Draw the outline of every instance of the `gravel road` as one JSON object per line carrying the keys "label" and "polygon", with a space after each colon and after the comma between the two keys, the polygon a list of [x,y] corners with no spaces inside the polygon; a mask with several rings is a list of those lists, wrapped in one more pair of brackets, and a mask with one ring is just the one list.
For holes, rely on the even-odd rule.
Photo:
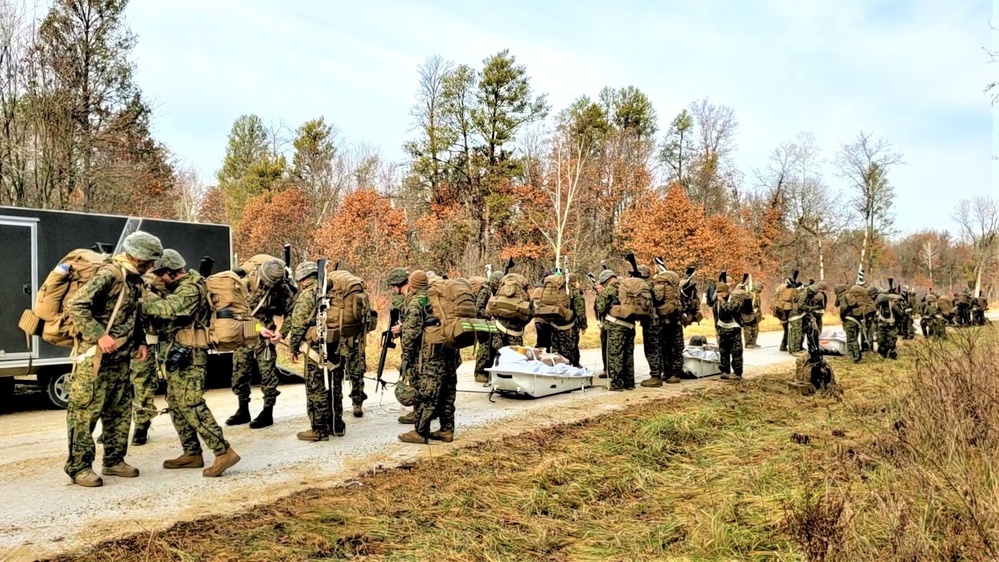
{"label": "gravel road", "polygon": [[[0,516],[0,560],[29,560],[85,547],[107,539],[163,529],[176,522],[232,512],[310,487],[344,485],[365,472],[391,467],[408,460],[438,455],[454,447],[530,430],[540,426],[569,422],[615,410],[631,404],[721,383],[710,379],[612,394],[600,387],[535,400],[494,397],[495,403],[488,402],[483,386],[472,381],[473,362],[465,362],[459,371],[456,441],[452,444],[412,445],[400,443],[395,436],[408,429],[395,421],[402,411],[391,392],[378,393],[369,380],[363,419],[351,418],[347,407],[347,436],[327,442],[307,443],[296,440],[295,433],[308,428],[303,385],[282,386],[274,414],[275,426],[251,431],[246,425],[225,429],[226,437],[244,459],[220,479],[203,478],[199,470],[164,471],[162,461],[180,454],[179,444],[168,416],[157,416],[152,423],[149,444],[129,449],[127,461],[141,470],[139,479],[106,478],[103,488],[89,489],[72,485],[62,469],[66,454],[65,413],[60,411],[27,411],[0,416],[0,474],[0,495],[4,500]],[[793,358],[777,350],[781,333],[763,333],[759,339],[764,348],[745,353],[747,376],[762,374],[775,366],[792,366]],[[208,391],[206,401],[221,423],[235,409],[235,398],[228,389]],[[634,357],[639,381],[647,378],[649,370],[640,346]],[[583,364],[592,367],[599,365],[599,350],[584,350]],[[262,404],[256,387],[250,412],[256,413]],[[157,397],[157,405],[165,408],[164,397]],[[389,373],[385,379],[395,381],[396,373]],[[606,379],[594,379],[602,386]]]}

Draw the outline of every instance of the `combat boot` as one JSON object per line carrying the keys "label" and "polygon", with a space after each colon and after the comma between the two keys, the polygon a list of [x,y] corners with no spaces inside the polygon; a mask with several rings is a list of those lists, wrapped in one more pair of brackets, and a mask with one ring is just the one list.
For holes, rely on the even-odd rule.
{"label": "combat boot", "polygon": [[416,444],[428,444],[429,440],[418,433],[414,430],[406,433],[400,434],[398,437],[402,442]]}
{"label": "combat boot", "polygon": [[94,473],[92,469],[85,469],[73,477],[73,483],[85,487],[99,487],[103,485],[103,480]]}
{"label": "combat boot", "polygon": [[140,446],[146,444],[148,435],[148,430],[151,422],[146,422],[136,426],[133,435],[131,443],[133,445]]}
{"label": "combat boot", "polygon": [[209,467],[203,470],[203,476],[208,477],[217,477],[221,475],[228,469],[238,463],[241,459],[237,453],[230,447],[221,455],[216,456],[213,464]]}
{"label": "combat boot", "polygon": [[474,380],[478,383],[488,383],[489,381],[489,376],[484,374],[475,374]]}
{"label": "combat boot", "polygon": [[299,432],[297,434],[297,438],[300,440],[309,442],[328,441],[329,437],[326,435],[321,435],[310,429],[305,431]]}
{"label": "combat boot", "polygon": [[661,378],[656,376],[653,376],[648,379],[641,382],[640,386],[648,388],[657,388],[662,386],[663,382]]}
{"label": "combat boot", "polygon": [[723,373],[720,378],[720,380],[731,381],[741,381],[743,376],[739,375],[731,374],[727,373]]}
{"label": "combat boot", "polygon": [[682,379],[674,375],[674,376],[669,377],[665,382],[668,384],[678,384],[682,382]]}
{"label": "combat boot", "polygon": [[240,401],[236,412],[230,417],[225,422],[227,426],[233,426],[248,423],[251,421],[249,410],[249,401]]}
{"label": "combat boot", "polygon": [[168,459],[163,462],[163,469],[204,468],[204,460],[202,454],[193,455],[189,455],[185,453],[174,459]]}
{"label": "combat boot", "polygon": [[250,423],[250,428],[253,429],[264,428],[273,425],[273,419],[272,414],[273,410],[273,406],[265,406],[258,416]]}
{"label": "combat boot", "polygon": [[353,404],[353,412],[352,412],[354,417],[359,418],[363,417],[363,412],[362,405],[360,404]]}
{"label": "combat boot", "polygon": [[416,414],[415,410],[397,418],[400,424],[416,424]]}
{"label": "combat boot", "polygon": [[344,422],[341,417],[334,418],[333,427],[333,435],[337,437],[342,437],[345,435],[345,431],[346,427]]}
{"label": "combat boot", "polygon": [[429,439],[434,440],[442,441],[446,443],[452,442],[454,438],[453,430],[440,430],[429,433]]}
{"label": "combat boot", "polygon": [[114,476],[128,478],[133,478],[139,476],[139,470],[123,461],[115,465],[108,467],[102,467],[102,475]]}

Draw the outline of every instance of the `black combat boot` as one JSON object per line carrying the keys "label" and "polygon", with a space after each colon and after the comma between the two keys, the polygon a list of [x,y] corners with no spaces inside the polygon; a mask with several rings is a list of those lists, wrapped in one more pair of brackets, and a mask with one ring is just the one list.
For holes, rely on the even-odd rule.
{"label": "black combat boot", "polygon": [[345,424],[341,417],[335,417],[333,424],[333,435],[337,437],[343,437],[345,434]]}
{"label": "black combat boot", "polygon": [[148,430],[150,426],[150,422],[145,422],[136,426],[133,435],[131,443],[133,445],[140,446],[146,444],[148,435]]}
{"label": "black combat boot", "polygon": [[250,429],[255,429],[267,427],[273,425],[273,419],[272,414],[273,406],[265,406],[260,413],[250,424]]}
{"label": "black combat boot", "polygon": [[246,401],[240,401],[237,411],[230,417],[225,422],[227,426],[241,425],[242,424],[249,423],[251,419],[248,406],[250,402]]}

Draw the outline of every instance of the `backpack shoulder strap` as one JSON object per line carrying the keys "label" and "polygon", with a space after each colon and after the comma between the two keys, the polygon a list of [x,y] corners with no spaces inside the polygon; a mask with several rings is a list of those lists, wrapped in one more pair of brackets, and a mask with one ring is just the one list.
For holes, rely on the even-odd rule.
{"label": "backpack shoulder strap", "polygon": [[109,334],[116,320],[122,306],[125,294],[128,288],[126,283],[124,270],[119,266],[112,265],[111,268],[112,273],[119,285],[118,297],[110,318],[105,330],[105,335]]}

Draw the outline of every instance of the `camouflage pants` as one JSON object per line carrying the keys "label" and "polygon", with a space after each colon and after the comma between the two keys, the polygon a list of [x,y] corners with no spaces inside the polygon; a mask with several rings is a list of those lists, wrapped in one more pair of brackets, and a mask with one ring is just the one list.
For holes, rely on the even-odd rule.
{"label": "camouflage pants", "polygon": [[607,332],[605,328],[601,328],[600,331],[601,359],[601,366],[605,374],[609,373],[608,372],[607,349]]}
{"label": "camouflage pants", "polygon": [[874,346],[875,342],[874,339],[877,328],[877,324],[873,317],[864,321],[865,331],[862,335],[862,351],[874,351]]}
{"label": "camouflage pants", "polygon": [[92,468],[97,449],[92,435],[99,419],[102,425],[103,458],[102,465],[113,466],[123,461],[127,451],[129,429],[131,420],[130,409],[132,397],[132,387],[129,377],[129,361],[126,357],[115,360],[104,359],[101,363],[99,373],[95,373],[93,359],[88,357],[77,364],[70,381],[70,391],[67,409],[67,425],[69,454],[64,469],[71,478],[86,469]]}
{"label": "camouflage pants", "polygon": [[848,352],[854,361],[860,361],[862,358],[862,352],[863,348],[860,341],[862,337],[861,330],[861,324],[848,316],[843,322],[843,326],[846,336]]}
{"label": "camouflage pants", "polygon": [[781,324],[783,333],[779,351],[787,351],[788,349],[789,330],[788,321],[782,319]]}
{"label": "camouflage pants", "polygon": [[887,324],[879,323],[877,329],[877,337],[878,347],[877,351],[882,358],[893,358],[897,357],[896,346],[899,333],[897,325],[891,324]]}
{"label": "camouflage pants", "polygon": [[[338,417],[342,418],[342,410],[343,394],[342,390],[344,370],[338,366],[327,371],[332,382],[332,391],[327,391],[323,370],[318,362],[314,361],[306,355],[305,360],[305,382],[307,414],[310,421],[311,429],[319,436],[329,436],[333,428],[333,418]],[[336,360],[335,349],[327,353],[331,363]],[[318,353],[319,349],[313,345],[313,349]]]}
{"label": "camouflage pants", "polygon": [[603,326],[607,334],[607,364],[608,376],[612,384],[620,388],[634,388],[635,384],[634,359],[635,328],[629,328],[613,323],[607,323]]}
{"label": "camouflage pants", "polygon": [[265,406],[274,406],[277,396],[281,393],[277,390],[278,382],[276,367],[276,348],[265,340],[261,340],[256,344],[237,349],[233,353],[233,363],[232,386],[233,393],[237,396],[240,402],[249,402],[251,393],[250,385],[253,362],[257,365],[261,380],[261,388]]}
{"label": "camouflage pants", "polygon": [[722,373],[729,373],[742,376],[743,372],[743,348],[741,328],[735,328],[731,329],[723,328],[718,328],[718,342],[720,354],[720,369]]}
{"label": "camouflage pants", "polygon": [[683,377],[683,351],[684,347],[682,323],[679,316],[665,320],[661,320],[659,335],[659,351],[661,356],[660,363],[662,367],[664,379],[672,376]]}
{"label": "camouflage pants", "polygon": [[199,439],[218,456],[226,452],[228,444],[219,425],[204,401],[204,383],[206,374],[207,354],[206,350],[194,350],[192,364],[184,369],[166,371],[167,389],[167,400],[173,425],[180,439],[185,455],[198,455],[203,453]]}
{"label": "camouflage pants", "polygon": [[366,364],[364,339],[360,337],[356,337],[343,340],[343,356],[345,368],[345,374],[350,383],[350,397],[353,405],[361,405],[368,398],[364,391],[364,378],[367,368]]}
{"label": "camouflage pants", "polygon": [[813,314],[813,317],[819,334],[821,334],[823,327],[823,312],[820,311]]}
{"label": "camouflage pants", "polygon": [[475,375],[482,375],[489,377],[489,372],[485,370],[492,367],[495,361],[496,354],[496,350],[492,345],[492,337],[480,338],[477,344],[476,354]]}
{"label": "camouflage pants", "polygon": [[551,351],[564,357],[574,366],[580,366],[580,354],[578,346],[579,338],[579,330],[573,323],[572,327],[562,330],[552,324],[551,343]]}
{"label": "camouflage pants", "polygon": [[641,321],[643,337],[643,348],[645,356],[650,368],[650,375],[654,377],[661,377],[664,371],[662,363],[662,354],[660,348],[660,335],[661,325],[658,318],[650,318]]}
{"label": "camouflage pants", "polygon": [[901,322],[902,322],[899,335],[905,339],[910,340],[915,337],[915,330],[913,318],[911,313],[902,314]]}
{"label": "camouflage pants", "polygon": [[787,351],[792,354],[802,351],[803,334],[802,329],[803,320],[800,317],[799,319],[788,321]]}
{"label": "camouflage pants", "polygon": [[133,390],[132,412],[136,426],[149,423],[151,419],[158,414],[154,399],[156,389],[158,385],[157,362],[151,347],[146,361],[139,361],[136,357],[132,359],[129,366],[131,382]]}
{"label": "camouflage pants", "polygon": [[417,433],[424,437],[429,436],[431,423],[435,418],[439,418],[441,431],[454,431],[457,370],[460,359],[457,351],[439,346],[432,346],[425,353],[421,363],[416,388],[418,396],[415,408]]}
{"label": "camouflage pants", "polygon": [[492,344],[493,352],[497,353],[500,348],[507,346],[523,346],[523,335],[517,336],[511,335],[498,332],[492,336]]}
{"label": "camouflage pants", "polygon": [[755,321],[745,324],[743,327],[745,347],[756,346],[757,344],[759,332],[759,323]]}
{"label": "camouflage pants", "polygon": [[920,327],[923,337],[929,337],[929,332],[930,320],[926,317],[920,317]]}

